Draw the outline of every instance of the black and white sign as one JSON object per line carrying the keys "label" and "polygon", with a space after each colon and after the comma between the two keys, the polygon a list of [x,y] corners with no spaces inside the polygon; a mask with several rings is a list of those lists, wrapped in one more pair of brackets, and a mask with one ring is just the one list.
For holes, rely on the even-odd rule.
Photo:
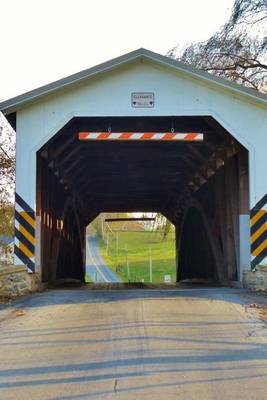
{"label": "black and white sign", "polygon": [[154,106],[154,93],[150,92],[135,92],[131,94],[131,101],[132,107],[137,108],[153,108]]}

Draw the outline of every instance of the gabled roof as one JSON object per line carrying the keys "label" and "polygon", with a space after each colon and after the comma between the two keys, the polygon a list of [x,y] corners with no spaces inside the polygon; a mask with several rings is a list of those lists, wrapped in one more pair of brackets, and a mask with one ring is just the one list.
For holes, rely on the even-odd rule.
{"label": "gabled roof", "polygon": [[58,91],[62,89],[76,84],[102,73],[110,71],[120,66],[130,63],[139,59],[145,59],[184,73],[200,80],[209,82],[219,87],[222,87],[229,90],[233,93],[240,94],[253,100],[258,102],[267,103],[267,96],[253,89],[246,88],[240,85],[199,70],[187,64],[177,61],[173,59],[145,49],[141,48],[131,52],[98,65],[56,81],[7,100],[0,103],[0,110],[6,115],[17,110],[27,104],[29,104],[40,98]]}

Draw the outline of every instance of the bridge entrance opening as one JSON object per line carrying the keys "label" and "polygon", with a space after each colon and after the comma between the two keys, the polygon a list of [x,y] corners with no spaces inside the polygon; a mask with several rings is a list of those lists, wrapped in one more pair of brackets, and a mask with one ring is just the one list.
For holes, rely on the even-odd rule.
{"label": "bridge entrance opening", "polygon": [[171,283],[176,282],[176,261],[175,238],[175,228],[173,224],[161,214],[157,213],[102,213],[86,228],[86,282],[101,283],[112,282],[156,284],[163,283]]}
{"label": "bridge entrance opening", "polygon": [[[239,279],[240,271],[240,225],[243,215],[249,215],[248,182],[248,152],[235,138],[210,116],[173,117],[143,117],[75,117],[37,152],[37,203],[36,214],[40,221],[42,280],[47,281],[70,277],[83,280],[85,275],[86,257],[86,226],[102,212],[147,212],[160,213],[167,217],[175,227],[177,258],[177,280],[200,278],[227,282]],[[83,141],[79,140],[79,132],[100,132],[108,131],[115,132],[201,132],[204,136],[203,142],[190,142],[151,140],[131,140],[127,141],[107,140]]]}

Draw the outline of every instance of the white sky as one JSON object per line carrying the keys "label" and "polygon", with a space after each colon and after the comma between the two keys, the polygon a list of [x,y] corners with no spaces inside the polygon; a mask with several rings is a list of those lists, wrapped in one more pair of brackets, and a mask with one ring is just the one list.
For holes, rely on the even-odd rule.
{"label": "white sky", "polygon": [[178,44],[182,46],[193,41],[205,40],[219,28],[229,17],[234,0],[52,0],[0,0],[1,55],[0,60],[0,99],[5,99],[79,71],[141,47],[163,54]]}

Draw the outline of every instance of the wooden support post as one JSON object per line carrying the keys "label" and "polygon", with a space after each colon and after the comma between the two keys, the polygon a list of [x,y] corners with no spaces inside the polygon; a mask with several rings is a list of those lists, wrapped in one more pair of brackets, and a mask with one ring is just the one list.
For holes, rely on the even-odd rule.
{"label": "wooden support post", "polygon": [[181,226],[181,217],[177,223],[176,222],[175,229],[175,240],[176,258],[176,282],[178,282],[178,276],[179,260],[179,256],[180,238],[180,229],[179,229]]}

